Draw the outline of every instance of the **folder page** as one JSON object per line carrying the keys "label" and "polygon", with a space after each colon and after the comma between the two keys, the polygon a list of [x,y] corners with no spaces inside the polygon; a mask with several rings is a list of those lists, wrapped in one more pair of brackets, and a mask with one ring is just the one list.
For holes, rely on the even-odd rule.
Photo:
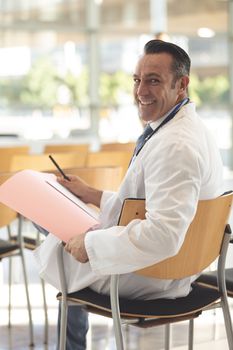
{"label": "folder page", "polygon": [[15,174],[0,186],[0,201],[25,217],[44,228],[66,242],[75,235],[85,232],[93,226],[98,224],[98,212],[89,207],[78,198],[57,182],[54,174],[43,173],[32,170],[23,170]]}

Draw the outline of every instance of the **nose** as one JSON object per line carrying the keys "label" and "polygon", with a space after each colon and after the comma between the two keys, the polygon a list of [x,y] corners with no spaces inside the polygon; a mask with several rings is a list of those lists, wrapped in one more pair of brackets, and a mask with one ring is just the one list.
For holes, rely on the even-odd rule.
{"label": "nose", "polygon": [[140,96],[144,96],[148,94],[148,88],[147,84],[144,81],[140,81],[139,85],[138,83],[137,91],[137,95]]}

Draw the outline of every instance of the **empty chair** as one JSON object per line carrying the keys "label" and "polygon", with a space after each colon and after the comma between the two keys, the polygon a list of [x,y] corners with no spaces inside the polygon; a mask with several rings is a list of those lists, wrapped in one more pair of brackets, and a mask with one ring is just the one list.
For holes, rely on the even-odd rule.
{"label": "empty chair", "polygon": [[24,155],[29,154],[29,150],[30,150],[29,146],[25,146],[4,147],[0,147],[0,172],[7,172],[10,170],[11,160],[13,156],[21,154],[22,155]]}
{"label": "empty chair", "polygon": [[87,158],[86,166],[90,167],[113,166],[118,166],[122,167],[122,178],[123,178],[127,170],[132,156],[132,152],[128,151],[113,151],[115,152],[107,151],[102,151],[98,152],[92,152],[88,153]]}
{"label": "empty chair", "polygon": [[131,142],[123,143],[118,142],[114,143],[107,143],[101,144],[101,151],[128,151],[133,153],[135,146],[135,142]]}
{"label": "empty chair", "polygon": [[[12,282],[11,265],[11,257],[19,256],[21,261],[25,288],[27,304],[28,314],[29,320],[30,342],[30,346],[32,346],[34,342],[33,333],[33,329],[31,309],[28,286],[28,282],[25,262],[23,246],[22,237],[22,218],[18,217],[17,213],[8,207],[0,203],[0,229],[6,228],[8,235],[7,239],[0,239],[0,260],[6,258],[10,258],[9,275],[9,327],[11,324],[11,302],[12,298],[11,287]],[[10,174],[0,174],[0,185],[9,178]],[[17,239],[14,241],[11,240],[13,230],[11,229],[14,224],[14,230],[17,234]],[[17,298],[19,296],[13,296]]]}
{"label": "empty chair", "polygon": [[[83,304],[89,312],[93,312],[102,316],[113,317],[114,328],[117,350],[125,350],[121,326],[122,323],[131,324],[140,327],[150,327],[185,320],[190,320],[189,345],[189,350],[193,349],[193,318],[198,317],[206,308],[214,307],[219,301],[223,311],[229,350],[233,349],[233,331],[225,287],[225,280],[224,269],[227,250],[229,244],[231,231],[227,223],[231,208],[233,193],[209,200],[204,200],[199,202],[196,214],[188,230],[184,241],[178,254],[159,263],[135,272],[140,275],[164,279],[178,279],[198,274],[218,258],[218,290],[201,285],[195,281],[192,286],[192,290],[187,296],[174,299],[134,300],[118,297],[118,287],[119,275],[111,275],[111,283],[110,296],[97,293],[88,288],[66,295],[66,281],[63,263],[63,244],[58,247],[58,258],[60,274],[60,280],[62,287],[62,293],[58,294],[58,298],[62,300],[62,313],[60,339],[60,350],[65,350],[67,306],[68,302]],[[134,218],[144,219],[145,215],[144,200],[126,200],[123,207],[119,225],[126,225]],[[167,343],[166,349],[170,348]]]}
{"label": "empty chair", "polygon": [[[108,167],[104,166],[106,167],[85,167],[66,169],[66,173],[68,174],[77,175],[91,186],[101,190],[107,190],[116,191],[118,188],[120,184],[121,180],[122,168],[120,167]],[[53,172],[57,175],[60,175],[58,171]]]}
{"label": "empty chair", "polygon": [[[25,169],[30,169],[40,171],[53,171],[55,168],[54,164],[52,163],[47,154],[38,154],[34,155],[15,155],[12,159],[10,170],[11,172],[19,171]],[[55,153],[54,157],[58,164],[63,168],[68,168],[75,167],[84,166],[86,161],[86,153]]]}
{"label": "empty chair", "polygon": [[89,149],[89,144],[46,144],[44,148],[44,153],[48,154],[49,153],[55,153],[72,152],[81,152],[87,154],[87,153]]}

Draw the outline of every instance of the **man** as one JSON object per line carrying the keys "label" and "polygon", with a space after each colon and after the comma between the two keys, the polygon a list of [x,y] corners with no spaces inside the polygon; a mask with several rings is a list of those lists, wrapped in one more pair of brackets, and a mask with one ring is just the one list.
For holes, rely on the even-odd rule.
{"label": "man", "polygon": [[[69,176],[71,181],[58,178],[59,182],[87,203],[91,203],[100,207],[100,215],[101,227],[74,237],[66,244],[65,265],[69,293],[87,286],[102,293],[109,293],[109,274],[122,274],[119,283],[120,295],[132,298],[174,298],[187,295],[196,276],[189,277],[181,280],[157,280],[140,276],[131,272],[156,263],[177,254],[185,238],[185,234],[195,214],[198,200],[216,197],[221,194],[222,176],[222,162],[217,148],[212,137],[196,113],[194,104],[188,98],[190,59],[186,52],[174,44],[157,40],[151,40],[144,46],[144,53],[139,60],[134,76],[134,95],[141,119],[148,124],[149,133],[136,150],[122,184],[117,193],[103,192],[92,188],[75,176]],[[133,220],[127,227],[116,226],[124,198],[146,198],[146,220]],[[59,289],[59,285],[53,272],[53,284]]]}

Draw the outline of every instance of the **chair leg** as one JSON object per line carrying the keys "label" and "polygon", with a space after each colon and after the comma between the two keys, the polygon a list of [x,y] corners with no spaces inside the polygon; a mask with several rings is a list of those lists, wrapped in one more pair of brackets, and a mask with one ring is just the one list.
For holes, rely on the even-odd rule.
{"label": "chair leg", "polygon": [[63,258],[63,245],[62,243],[58,246],[57,251],[57,261],[61,286],[62,296],[61,306],[60,319],[60,325],[59,346],[59,350],[66,350],[66,343],[67,323],[68,306],[67,297],[67,289],[66,282],[64,265]]}
{"label": "chair leg", "polygon": [[233,349],[233,335],[232,322],[229,307],[227,300],[226,301],[223,297],[221,301],[221,302],[223,313],[225,324],[225,326],[227,338],[229,349],[229,350]]}
{"label": "chair leg", "polygon": [[171,328],[170,324],[166,324],[165,327],[165,350],[170,350],[170,340]]}
{"label": "chair leg", "polygon": [[8,326],[10,329],[11,325],[11,309],[12,309],[11,301],[12,281],[12,259],[10,256],[9,260],[9,264],[8,281],[8,301],[9,299],[8,306]]}
{"label": "chair leg", "polygon": [[193,350],[193,346],[194,334],[194,319],[190,319],[189,322],[189,326],[188,341],[188,350]]}
{"label": "chair leg", "polygon": [[118,290],[119,276],[117,275],[111,275],[110,291],[111,289],[110,296],[112,312],[113,324],[115,336],[116,346],[117,350],[124,350],[124,344],[122,331],[121,322],[120,310],[119,307]]}
{"label": "chair leg", "polygon": [[60,327],[60,331],[59,346],[59,350],[65,350],[66,348],[66,337],[67,323],[67,319],[68,307],[66,297],[65,295],[63,298],[62,296],[61,307],[61,318],[60,323],[61,321]]}
{"label": "chair leg", "polygon": [[30,339],[30,346],[34,346],[34,336],[33,331],[32,316],[30,300],[29,296],[28,283],[26,269],[25,261],[24,256],[23,250],[21,247],[21,253],[20,253],[22,264],[23,273],[24,279],[25,289],[27,304],[29,321]]}
{"label": "chair leg", "polygon": [[49,328],[48,319],[48,311],[46,298],[45,283],[43,279],[41,279],[42,294],[43,298],[44,312],[45,321],[44,338],[44,344],[48,344],[48,326]]}

